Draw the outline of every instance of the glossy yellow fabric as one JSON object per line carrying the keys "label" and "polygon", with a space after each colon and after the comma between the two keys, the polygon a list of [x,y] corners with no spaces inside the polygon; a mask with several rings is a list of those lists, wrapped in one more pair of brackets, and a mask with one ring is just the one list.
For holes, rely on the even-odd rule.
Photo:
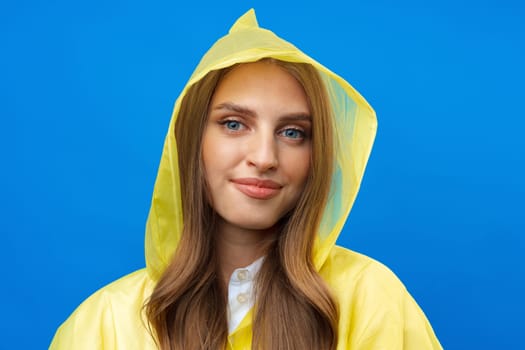
{"label": "glossy yellow fabric", "polygon": [[[141,308],[154,288],[155,283],[166,267],[178,243],[182,225],[182,218],[176,143],[173,130],[182,98],[189,87],[211,71],[242,62],[251,62],[267,57],[288,61],[310,63],[318,69],[327,87],[334,112],[336,135],[335,141],[337,160],[330,198],[315,245],[314,262],[320,274],[331,287],[340,308],[339,335],[338,349],[400,349],[411,350],[442,349],[423,313],[394,274],[381,264],[367,257],[334,245],[357,194],[376,132],[376,120],[374,111],[355,89],[344,80],[273,33],[258,26],[254,11],[250,10],[235,23],[227,35],[217,41],[202,59],[176,102],[166,138],[146,228],[146,268],[135,272],[101,289],[81,304],[56,333],[50,349],[156,349]],[[229,337],[228,349],[251,349],[251,312]]]}

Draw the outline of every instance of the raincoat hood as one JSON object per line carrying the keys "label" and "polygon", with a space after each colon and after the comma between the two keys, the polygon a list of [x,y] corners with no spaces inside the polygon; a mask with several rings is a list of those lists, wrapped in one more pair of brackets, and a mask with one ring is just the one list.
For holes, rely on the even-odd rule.
{"label": "raincoat hood", "polygon": [[324,82],[330,99],[334,121],[335,171],[332,181],[330,194],[314,247],[314,263],[317,269],[321,268],[340,233],[356,197],[371,150],[377,127],[375,113],[366,101],[349,83],[302,52],[293,45],[277,36],[272,32],[258,26],[254,10],[251,9],[237,20],[228,33],[216,42],[203,57],[176,101],[165,141],[146,227],[146,236],[145,249],[147,270],[152,280],[158,280],[168,264],[178,244],[183,225],[177,149],[174,128],[182,100],[189,88],[211,71],[221,69],[238,63],[258,61],[263,58],[269,57],[284,61],[308,63],[314,66],[319,72]]}

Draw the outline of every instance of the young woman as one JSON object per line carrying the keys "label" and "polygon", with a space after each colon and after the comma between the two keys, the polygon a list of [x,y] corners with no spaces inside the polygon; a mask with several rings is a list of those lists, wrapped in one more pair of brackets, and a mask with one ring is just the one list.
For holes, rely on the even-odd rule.
{"label": "young woman", "polygon": [[375,135],[376,121],[374,112],[362,97],[345,81],[269,31],[259,28],[252,9],[237,21],[228,35],[219,40],[203,58],[175,105],[156,182],[146,233],[146,268],[131,274],[101,289],[84,302],[57,331],[50,349],[418,349],[441,349],[440,345],[423,313],[393,273],[373,259],[334,245],[356,196]]}

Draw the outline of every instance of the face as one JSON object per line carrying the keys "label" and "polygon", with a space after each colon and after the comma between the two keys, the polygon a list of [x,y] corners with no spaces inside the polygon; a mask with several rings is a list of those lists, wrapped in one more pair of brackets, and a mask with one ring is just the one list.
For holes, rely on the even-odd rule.
{"label": "face", "polygon": [[304,188],[310,167],[312,122],[307,98],[303,89],[296,79],[282,68],[269,62],[258,62],[239,65],[226,74],[219,84],[211,101],[208,120],[203,137],[202,156],[213,208],[220,216],[223,224],[238,228],[250,230],[262,230],[271,228],[288,212],[295,206]]}

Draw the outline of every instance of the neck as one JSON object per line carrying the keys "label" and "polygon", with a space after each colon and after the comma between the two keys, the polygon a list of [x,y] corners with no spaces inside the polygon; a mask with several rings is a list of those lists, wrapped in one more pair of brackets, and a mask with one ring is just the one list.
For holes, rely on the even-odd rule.
{"label": "neck", "polygon": [[223,282],[228,285],[230,277],[234,270],[249,265],[259,258],[265,255],[268,248],[274,241],[277,233],[277,227],[273,227],[265,230],[253,230],[245,229],[233,226],[221,220],[218,226],[216,234],[217,253],[218,253],[221,275]]}

